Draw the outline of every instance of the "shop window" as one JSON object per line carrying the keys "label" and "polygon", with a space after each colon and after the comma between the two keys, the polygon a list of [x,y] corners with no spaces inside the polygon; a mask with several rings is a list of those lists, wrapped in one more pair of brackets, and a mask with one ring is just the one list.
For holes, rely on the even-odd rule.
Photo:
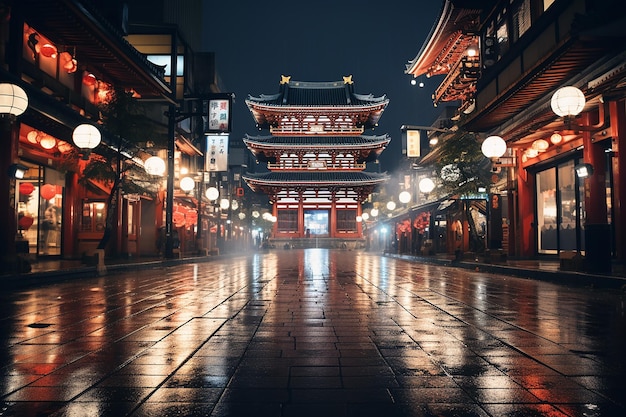
{"label": "shop window", "polygon": [[81,232],[103,232],[105,228],[106,216],[106,209],[105,211],[106,204],[102,201],[87,201],[83,203],[80,227]]}

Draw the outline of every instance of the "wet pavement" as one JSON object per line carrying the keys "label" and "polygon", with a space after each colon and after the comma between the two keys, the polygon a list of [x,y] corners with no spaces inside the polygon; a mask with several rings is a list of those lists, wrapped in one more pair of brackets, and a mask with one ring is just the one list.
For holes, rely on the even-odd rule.
{"label": "wet pavement", "polygon": [[626,416],[626,390],[622,381],[626,371],[626,296],[622,290],[562,285],[475,270],[415,262],[356,251],[310,249],[261,253],[246,256],[217,258],[209,262],[146,265],[140,269],[118,270],[102,277],[84,277],[3,292],[0,296],[0,416],[530,416]]}

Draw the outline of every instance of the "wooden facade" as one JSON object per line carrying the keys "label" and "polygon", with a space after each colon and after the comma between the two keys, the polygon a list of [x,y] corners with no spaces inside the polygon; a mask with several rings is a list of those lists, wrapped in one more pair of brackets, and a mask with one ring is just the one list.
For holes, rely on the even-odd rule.
{"label": "wooden facade", "polygon": [[330,242],[363,240],[363,233],[360,222],[361,206],[375,188],[387,179],[387,175],[365,171],[367,162],[374,162],[390,141],[389,135],[376,136],[363,134],[375,126],[388,103],[388,98],[354,93],[351,76],[336,82],[298,82],[282,76],[279,93],[257,97],[250,96],[246,102],[259,128],[270,131],[268,136],[245,136],[244,142],[259,162],[267,163],[268,172],[249,174],[243,177],[252,190],[266,193],[269,197],[276,220],[273,230],[273,240],[298,240],[314,238],[319,245],[320,239],[332,246]]}

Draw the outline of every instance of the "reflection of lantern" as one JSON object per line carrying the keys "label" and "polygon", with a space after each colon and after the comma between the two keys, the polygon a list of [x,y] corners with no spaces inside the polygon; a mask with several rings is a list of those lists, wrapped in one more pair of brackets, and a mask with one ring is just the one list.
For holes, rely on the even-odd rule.
{"label": "reflection of lantern", "polygon": [[45,200],[49,200],[53,199],[56,195],[57,194],[56,190],[56,186],[51,184],[46,184],[41,187],[40,193],[41,197],[45,199]]}
{"label": "reflection of lantern", "polygon": [[28,182],[21,182],[19,186],[19,193],[22,195],[30,195],[34,190],[34,186],[32,183]]}

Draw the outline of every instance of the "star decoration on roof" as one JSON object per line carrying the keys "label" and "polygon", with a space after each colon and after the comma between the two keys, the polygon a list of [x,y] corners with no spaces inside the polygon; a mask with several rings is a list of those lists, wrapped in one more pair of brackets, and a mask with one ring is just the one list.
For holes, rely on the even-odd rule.
{"label": "star decoration on roof", "polygon": [[281,79],[280,84],[288,84],[290,81],[291,76],[289,76],[281,75]]}
{"label": "star decoration on roof", "polygon": [[352,77],[352,75],[348,75],[350,76],[344,76],[343,78],[344,84],[353,84]]}

